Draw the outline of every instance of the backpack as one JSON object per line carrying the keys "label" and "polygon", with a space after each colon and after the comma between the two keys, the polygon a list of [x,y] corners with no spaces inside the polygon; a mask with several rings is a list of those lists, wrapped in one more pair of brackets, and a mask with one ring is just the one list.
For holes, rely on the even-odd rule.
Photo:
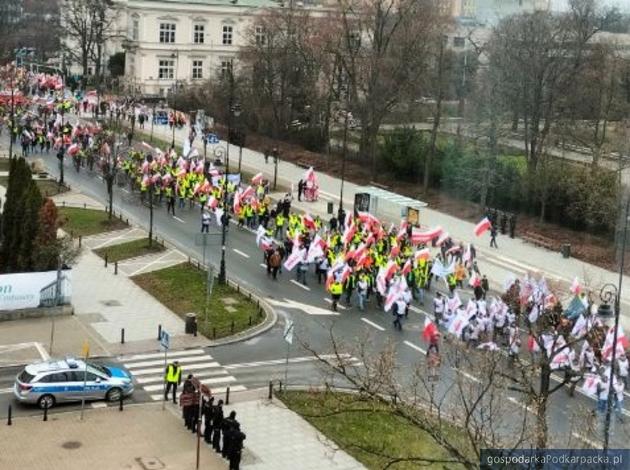
{"label": "backpack", "polygon": [[275,268],[280,266],[281,259],[280,255],[276,250],[270,257],[269,262],[270,266]]}

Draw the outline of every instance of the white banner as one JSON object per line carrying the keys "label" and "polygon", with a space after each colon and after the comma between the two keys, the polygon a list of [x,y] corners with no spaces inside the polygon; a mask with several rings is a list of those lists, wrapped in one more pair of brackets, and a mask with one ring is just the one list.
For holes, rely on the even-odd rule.
{"label": "white banner", "polygon": [[[57,300],[57,271],[50,271],[46,272],[24,273],[0,275],[0,310],[13,310],[29,308],[45,307],[54,306]],[[60,283],[60,304],[69,304],[71,300],[71,271],[62,269]]]}

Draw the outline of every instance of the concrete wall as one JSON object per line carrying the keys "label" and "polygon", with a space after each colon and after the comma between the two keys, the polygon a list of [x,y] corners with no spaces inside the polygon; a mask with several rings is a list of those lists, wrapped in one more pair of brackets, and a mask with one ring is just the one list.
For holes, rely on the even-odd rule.
{"label": "concrete wall", "polygon": [[8,311],[4,310],[0,310],[0,322],[30,318],[39,318],[55,316],[65,316],[74,314],[74,309],[72,305],[65,305],[57,307],[41,308],[24,309]]}

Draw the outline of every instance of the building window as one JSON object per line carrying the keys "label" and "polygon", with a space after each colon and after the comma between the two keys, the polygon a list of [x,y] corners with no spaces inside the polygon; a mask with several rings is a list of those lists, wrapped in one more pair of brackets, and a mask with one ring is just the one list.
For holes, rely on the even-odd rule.
{"label": "building window", "polygon": [[222,42],[223,45],[232,45],[233,33],[233,27],[228,25],[224,25],[223,27]]}
{"label": "building window", "polygon": [[465,38],[463,37],[454,37],[453,42],[454,47],[461,48],[465,46]]}
{"label": "building window", "polygon": [[263,26],[256,26],[255,29],[255,40],[257,45],[265,46],[266,42],[266,33]]}
{"label": "building window", "polygon": [[196,44],[204,44],[205,30],[205,26],[203,25],[194,25],[193,43]]}
{"label": "building window", "polygon": [[160,23],[159,34],[159,43],[175,43],[175,35],[176,25],[173,23]]}
{"label": "building window", "polygon": [[159,60],[158,79],[174,79],[174,60],[162,59]]}
{"label": "building window", "polygon": [[201,60],[193,60],[192,63],[192,79],[202,79],[203,77],[203,61]]}
{"label": "building window", "polygon": [[221,62],[221,67],[220,72],[222,77],[225,77],[232,69],[233,63],[232,59],[222,59]]}
{"label": "building window", "polygon": [[136,41],[139,40],[139,19],[133,19],[132,24],[132,39]]}

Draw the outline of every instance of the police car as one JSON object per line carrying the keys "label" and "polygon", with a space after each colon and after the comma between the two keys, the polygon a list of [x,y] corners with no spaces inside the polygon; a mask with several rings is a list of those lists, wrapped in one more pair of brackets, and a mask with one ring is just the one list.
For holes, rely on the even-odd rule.
{"label": "police car", "polygon": [[57,403],[85,400],[95,400],[104,399],[110,401],[118,401],[122,396],[126,397],[132,394],[134,390],[132,378],[127,371],[117,367],[101,365],[88,362],[87,367],[84,361],[68,357],[62,360],[51,360],[27,365],[17,376],[14,387],[14,394],[18,401],[29,404],[36,404],[41,408],[52,407]]}

